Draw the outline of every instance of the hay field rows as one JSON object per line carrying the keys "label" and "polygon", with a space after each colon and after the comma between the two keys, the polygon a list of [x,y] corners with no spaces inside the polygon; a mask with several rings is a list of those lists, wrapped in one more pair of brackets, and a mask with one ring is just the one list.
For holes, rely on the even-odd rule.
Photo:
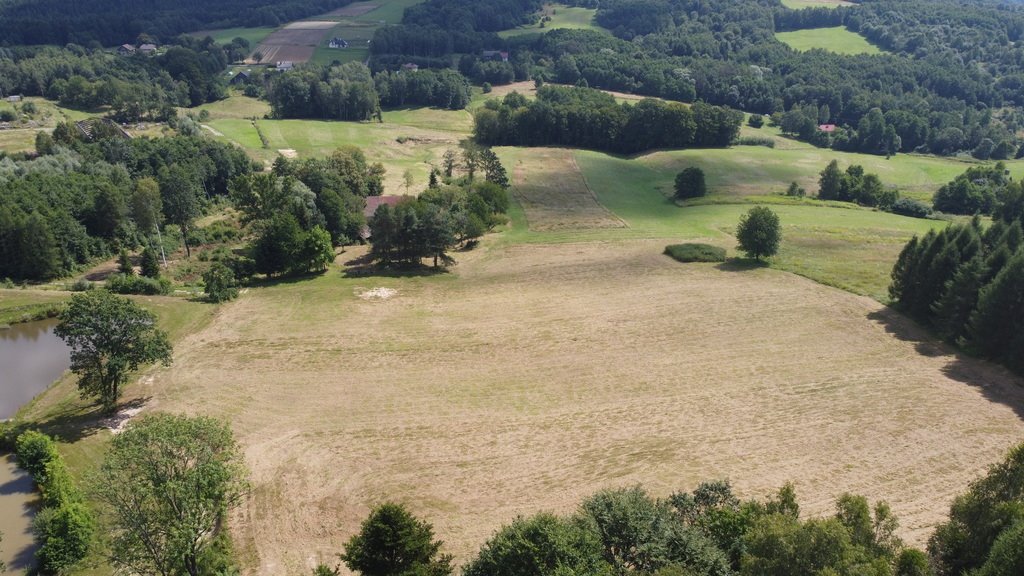
{"label": "hay field rows", "polygon": [[[216,322],[178,344],[175,364],[136,389],[162,409],[230,418],[253,473],[253,496],[233,521],[236,541],[255,574],[298,574],[334,557],[374,503],[399,499],[432,523],[458,561],[466,560],[501,523],[538,510],[571,511],[584,496],[600,488],[641,483],[660,496],[708,478],[730,478],[743,496],[764,496],[789,479],[795,482],[805,514],[827,513],[835,496],[846,490],[889,501],[902,522],[901,535],[917,545],[942,517],[952,497],[1023,433],[1024,390],[1000,369],[956,356],[875,302],[770,269],[742,271],[703,265],[683,266],[661,255],[662,241],[630,241],[496,247],[462,255],[455,275],[439,278],[344,278],[335,271],[318,279],[260,289],[220,309]],[[374,287],[394,288],[398,294],[389,300],[362,300],[359,295]]]}

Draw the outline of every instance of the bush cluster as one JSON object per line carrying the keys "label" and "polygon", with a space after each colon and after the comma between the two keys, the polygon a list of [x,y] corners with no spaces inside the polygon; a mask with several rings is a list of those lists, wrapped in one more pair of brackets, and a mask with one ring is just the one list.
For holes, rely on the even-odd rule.
{"label": "bush cluster", "polygon": [[88,554],[95,529],[95,521],[56,447],[52,438],[38,431],[26,431],[19,435],[16,441],[15,452],[19,466],[30,474],[38,487],[42,497],[43,507],[34,520],[33,529],[41,545],[36,553],[41,573],[64,573]]}
{"label": "bush cluster", "polygon": [[724,262],[726,258],[726,249],[702,243],[685,243],[670,245],[665,248],[665,253],[678,261],[686,263],[695,262]]}

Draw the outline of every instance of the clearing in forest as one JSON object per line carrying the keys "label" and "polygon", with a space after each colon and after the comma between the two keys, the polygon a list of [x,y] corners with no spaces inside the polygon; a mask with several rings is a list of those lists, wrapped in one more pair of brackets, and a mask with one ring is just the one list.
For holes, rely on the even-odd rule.
{"label": "clearing in forest", "polygon": [[517,156],[517,150],[507,150],[506,168],[512,176],[512,193],[525,213],[529,229],[533,231],[581,230],[625,227],[625,223],[610,212],[598,202],[578,167],[572,150],[555,148],[537,148],[529,150],[527,162]]}
{"label": "clearing in forest", "polygon": [[[538,15],[538,22],[533,24],[498,32],[499,37],[506,38],[529,34],[541,34],[550,30],[561,29],[572,29],[606,31],[604,28],[594,23],[594,18],[598,10],[580,7],[571,7],[560,4],[545,4]],[[550,20],[544,21],[541,27],[540,18],[550,18]]]}
{"label": "clearing in forest", "polygon": [[882,52],[878,47],[867,41],[864,37],[841,26],[825,28],[816,28],[787,32],[777,32],[775,35],[778,40],[798,51],[807,51],[813,49],[820,49],[840,54],[850,55],[863,54],[878,54]]}
{"label": "clearing in forest", "polygon": [[830,8],[844,6],[853,6],[857,4],[844,0],[780,0],[785,7],[792,9],[798,9],[816,7],[821,7]]}
{"label": "clearing in forest", "polygon": [[657,496],[694,488],[701,480],[728,478],[743,497],[762,497],[793,480],[805,515],[830,514],[836,496],[847,491],[889,501],[900,521],[899,535],[918,546],[944,516],[953,497],[1024,435],[1022,382],[1000,368],[954,354],[910,322],[870,300],[771,269],[738,270],[726,265],[682,265],[661,254],[664,240],[492,246],[459,255],[455,274],[420,278],[346,278],[335,270],[319,278],[260,288],[217,310],[217,321],[176,345],[175,363],[132,389],[164,410],[229,418],[252,471],[252,495],[231,522],[235,544],[251,574],[306,574],[318,561],[331,563],[375,503],[398,500],[429,521],[459,563],[468,559],[501,524],[538,511],[571,512],[583,498],[602,488],[642,484]]}

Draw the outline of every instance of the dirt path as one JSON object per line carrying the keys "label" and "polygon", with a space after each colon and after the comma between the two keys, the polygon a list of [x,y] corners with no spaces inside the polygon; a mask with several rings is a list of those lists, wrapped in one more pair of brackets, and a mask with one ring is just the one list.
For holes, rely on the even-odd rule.
{"label": "dirt path", "polygon": [[[789,479],[795,483],[804,514],[830,513],[835,496],[847,491],[889,501],[901,522],[900,535],[921,545],[957,493],[1024,436],[1024,388],[1001,369],[954,356],[875,302],[774,270],[732,271],[707,265],[680,265],[661,255],[658,242],[519,246],[468,255],[457,268],[458,280],[330,277],[255,291],[222,309],[219,320],[178,347],[175,364],[152,384],[162,408],[231,418],[253,473],[252,497],[233,523],[237,542],[257,574],[305,573],[320,560],[331,562],[374,503],[399,500],[433,523],[447,550],[464,562],[502,522],[541,510],[568,512],[596,489],[640,483],[662,496],[707,479],[729,478],[743,497],[764,497]],[[388,299],[358,297],[375,288],[395,289]]]}

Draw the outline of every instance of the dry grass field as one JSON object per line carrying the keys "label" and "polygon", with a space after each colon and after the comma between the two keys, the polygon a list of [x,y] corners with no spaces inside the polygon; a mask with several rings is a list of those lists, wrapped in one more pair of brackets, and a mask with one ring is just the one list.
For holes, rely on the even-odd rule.
{"label": "dry grass field", "polygon": [[555,148],[524,150],[506,149],[506,162],[513,161],[507,168],[512,174],[512,194],[524,211],[530,231],[552,231],[626,227],[625,223],[600,204],[581,173],[572,150]]}
{"label": "dry grass field", "polygon": [[[681,265],[660,254],[661,241],[507,246],[463,254],[454,275],[419,278],[346,278],[335,271],[318,279],[254,290],[219,310],[216,321],[177,345],[174,365],[134,389],[162,410],[210,414],[231,420],[252,471],[253,493],[232,524],[238,547],[254,574],[303,574],[318,561],[331,561],[374,503],[400,500],[434,524],[448,551],[464,562],[501,523],[540,510],[571,511],[582,498],[603,487],[643,484],[658,496],[693,487],[702,479],[729,478],[744,497],[764,496],[789,480],[795,482],[805,514],[829,513],[834,498],[846,490],[889,501],[901,520],[901,536],[918,545],[942,518],[952,498],[1024,433],[1024,389],[1001,369],[955,355],[876,302],[770,269],[738,270],[708,265]],[[367,291],[381,286],[398,291],[391,299],[363,299]]]}

